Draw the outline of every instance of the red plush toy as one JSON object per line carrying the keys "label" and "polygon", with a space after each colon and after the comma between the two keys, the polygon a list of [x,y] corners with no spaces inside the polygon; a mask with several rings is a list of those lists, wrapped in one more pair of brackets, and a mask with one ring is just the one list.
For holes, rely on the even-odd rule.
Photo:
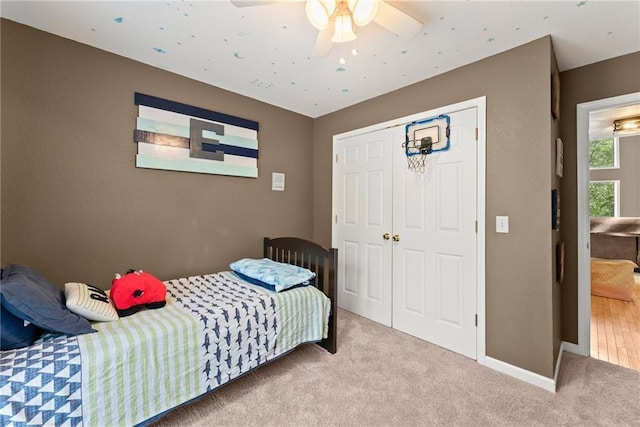
{"label": "red plush toy", "polygon": [[152,309],[164,307],[166,304],[166,288],[163,282],[152,275],[141,270],[138,271],[130,270],[123,276],[117,273],[112,281],[112,287],[109,295],[115,306],[120,317],[128,316],[138,311],[143,305],[147,308]]}

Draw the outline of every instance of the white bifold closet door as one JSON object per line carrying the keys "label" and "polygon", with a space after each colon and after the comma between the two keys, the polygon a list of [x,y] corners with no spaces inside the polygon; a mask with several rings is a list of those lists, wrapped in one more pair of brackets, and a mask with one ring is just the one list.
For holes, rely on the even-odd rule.
{"label": "white bifold closet door", "polygon": [[450,149],[427,156],[424,175],[408,171],[406,159],[399,155],[394,156],[393,199],[393,233],[400,236],[400,240],[393,243],[393,327],[469,357],[476,358],[476,237],[476,137],[476,108],[450,114]]}
{"label": "white bifold closet door", "polygon": [[402,144],[405,140],[404,125],[353,136],[337,141],[334,167],[336,214],[333,225],[339,254],[339,278],[338,305],[345,309],[472,358],[476,358],[477,229],[476,219],[477,195],[476,184],[477,174],[476,107],[450,113],[450,149],[428,155],[424,174],[409,171]]}
{"label": "white bifold closet door", "polygon": [[338,274],[340,278],[338,304],[343,308],[391,327],[392,313],[392,246],[382,236],[390,232],[392,227],[392,150],[393,145],[391,128],[384,130],[355,136],[341,141],[337,154],[337,160],[335,164],[337,217],[334,226],[339,237],[339,255]]}

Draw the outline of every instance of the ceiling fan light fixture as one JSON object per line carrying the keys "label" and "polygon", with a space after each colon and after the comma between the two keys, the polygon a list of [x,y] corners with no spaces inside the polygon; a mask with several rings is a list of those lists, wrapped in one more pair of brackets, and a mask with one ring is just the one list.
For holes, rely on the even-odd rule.
{"label": "ceiling fan light fixture", "polygon": [[334,34],[332,38],[332,42],[336,43],[340,43],[347,42],[355,40],[357,36],[354,30],[354,23],[352,17],[350,13],[340,14],[335,18],[335,30]]}
{"label": "ceiling fan light fixture", "polygon": [[309,20],[316,29],[323,30],[327,28],[329,21],[335,10],[336,6],[335,0],[308,0],[306,4],[306,13]]}
{"label": "ceiling fan light fixture", "polygon": [[348,0],[348,6],[352,13],[354,24],[360,26],[364,26],[371,22],[376,14],[378,9],[379,0]]}

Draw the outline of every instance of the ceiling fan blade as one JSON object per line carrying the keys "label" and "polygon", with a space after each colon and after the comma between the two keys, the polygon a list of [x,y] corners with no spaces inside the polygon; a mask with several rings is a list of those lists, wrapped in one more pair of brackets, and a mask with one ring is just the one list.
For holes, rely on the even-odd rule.
{"label": "ceiling fan blade", "polygon": [[378,24],[401,37],[409,39],[417,35],[423,26],[423,23],[411,16],[384,1],[379,2],[378,10],[373,20]]}
{"label": "ceiling fan blade", "polygon": [[324,57],[328,55],[331,50],[333,44],[332,40],[333,29],[334,29],[333,25],[329,25],[323,30],[319,31],[316,41],[311,54],[311,57],[315,58],[320,57]]}

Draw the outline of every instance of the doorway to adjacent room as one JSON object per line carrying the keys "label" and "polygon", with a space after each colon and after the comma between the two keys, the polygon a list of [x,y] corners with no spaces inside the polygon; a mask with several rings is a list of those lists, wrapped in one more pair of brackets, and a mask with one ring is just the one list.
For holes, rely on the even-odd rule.
{"label": "doorway to adjacent room", "polygon": [[[613,119],[640,115],[640,93],[624,95],[577,105],[578,243],[578,315],[579,353],[640,371],[640,273],[633,273],[632,262],[638,263],[638,247],[640,228],[640,189],[637,176],[630,176],[640,169],[640,135],[613,134]],[[619,262],[625,274],[614,264],[616,278],[601,280],[604,267],[609,269],[610,259]],[[609,148],[604,150],[611,158],[600,165],[598,144],[610,144]],[[628,286],[624,296],[618,295],[619,287]]]}

